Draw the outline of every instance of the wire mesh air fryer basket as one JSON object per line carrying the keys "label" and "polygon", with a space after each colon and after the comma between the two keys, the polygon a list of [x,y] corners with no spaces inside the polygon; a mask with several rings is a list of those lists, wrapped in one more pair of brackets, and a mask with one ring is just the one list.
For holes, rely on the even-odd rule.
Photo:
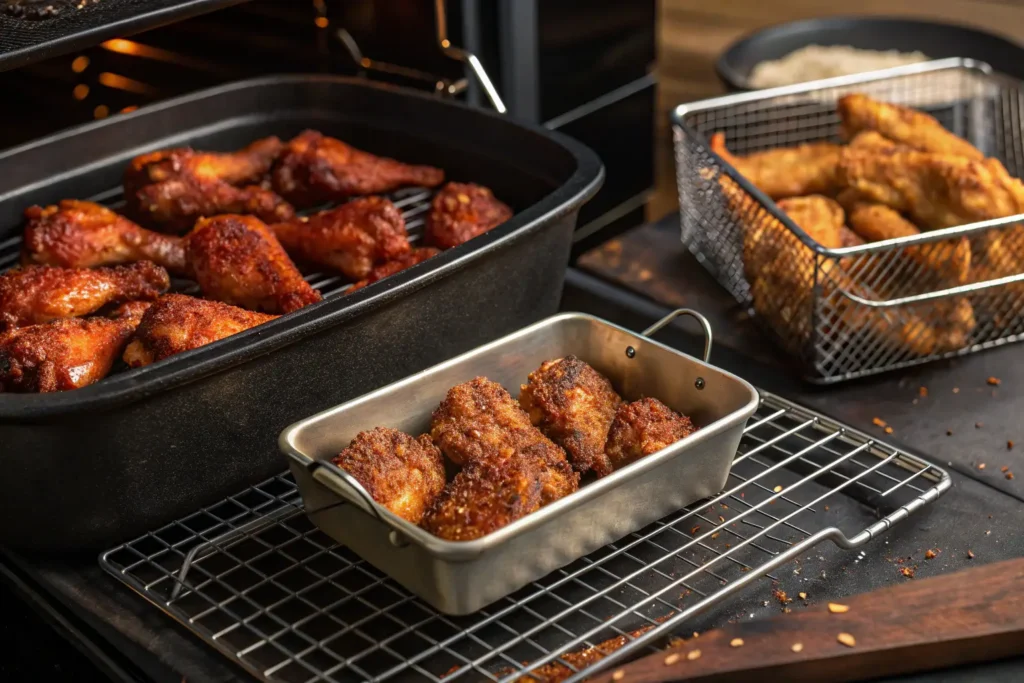
{"label": "wire mesh air fryer basket", "polygon": [[1022,83],[991,72],[989,66],[967,60],[949,59],[867,74],[707,100],[678,107],[672,115],[683,242],[728,291],[774,333],[782,347],[799,359],[807,380],[830,383],[968,353],[1020,339],[1024,330],[1024,228],[1019,227],[1020,216],[925,232],[919,235],[829,250],[811,240],[766,196],[709,149],[708,137],[722,131],[731,151],[741,154],[816,141],[842,142],[836,103],[841,96],[858,92],[883,101],[923,110],[991,157],[1001,160],[1012,177],[1024,174],[1024,141],[1021,134]]}

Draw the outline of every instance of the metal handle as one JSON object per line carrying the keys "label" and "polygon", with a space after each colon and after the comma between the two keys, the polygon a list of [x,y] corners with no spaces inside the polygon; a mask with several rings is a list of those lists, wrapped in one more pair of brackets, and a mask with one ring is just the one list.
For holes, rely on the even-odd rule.
{"label": "metal handle", "polygon": [[446,0],[435,0],[436,27],[438,44],[445,55],[468,65],[494,107],[501,114],[507,113],[507,109],[496,89],[479,59],[472,53],[452,45],[447,35]]}
{"label": "metal handle", "polygon": [[1016,282],[1024,281],[1024,272],[1014,275],[1006,276],[975,283],[965,284],[925,293],[889,299],[871,300],[852,293],[840,287],[834,288],[839,294],[861,305],[876,308],[885,308],[902,306],[958,295],[969,294]]}
{"label": "metal handle", "polygon": [[360,483],[348,473],[336,467],[328,467],[324,464],[317,462],[311,473],[314,479],[331,491],[342,497],[348,502],[358,506],[376,518],[380,523],[388,524],[378,512],[376,504]]}
{"label": "metal handle", "polygon": [[713,339],[712,329],[710,323],[705,316],[695,310],[684,308],[680,308],[667,315],[646,329],[641,334],[647,338],[660,330],[673,320],[682,315],[687,315],[696,319],[701,326],[704,334],[704,343],[703,360],[705,363],[709,362]]}

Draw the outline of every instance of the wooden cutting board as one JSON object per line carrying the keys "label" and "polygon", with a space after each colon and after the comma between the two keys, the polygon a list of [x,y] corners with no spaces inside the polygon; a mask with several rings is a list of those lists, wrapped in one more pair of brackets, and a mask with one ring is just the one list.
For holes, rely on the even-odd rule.
{"label": "wooden cutting board", "polygon": [[623,683],[671,681],[730,682],[764,680],[807,681],[852,681],[928,670],[1024,654],[1024,559],[1014,559],[923,580],[909,580],[897,586],[853,596],[836,607],[817,605],[775,618],[742,623],[701,634],[684,645],[602,673],[591,680]]}

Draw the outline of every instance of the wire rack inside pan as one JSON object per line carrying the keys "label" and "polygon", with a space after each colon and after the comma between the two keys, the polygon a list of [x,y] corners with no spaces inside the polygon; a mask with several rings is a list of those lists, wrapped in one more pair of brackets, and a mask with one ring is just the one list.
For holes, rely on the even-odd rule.
{"label": "wire rack inside pan", "polygon": [[[265,681],[363,681],[518,680],[545,663],[561,664],[568,680],[578,680],[620,660],[653,650],[690,618],[751,583],[773,579],[771,571],[828,538],[844,549],[859,546],[940,496],[951,485],[947,473],[925,461],[773,396],[763,394],[759,409],[748,424],[725,491],[655,523],[561,569],[471,616],[450,617],[437,613],[366,562],[319,531],[303,513],[301,498],[292,480],[285,474],[104,553],[99,561],[105,569],[253,675]],[[560,657],[618,636],[626,644],[587,670],[578,671]],[[827,508],[845,503],[865,510],[855,529],[831,527]]]}

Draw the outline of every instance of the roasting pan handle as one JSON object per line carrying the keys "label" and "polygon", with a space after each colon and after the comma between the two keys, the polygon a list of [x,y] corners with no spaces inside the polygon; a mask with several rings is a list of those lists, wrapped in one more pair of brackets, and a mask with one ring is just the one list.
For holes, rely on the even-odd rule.
{"label": "roasting pan handle", "polygon": [[352,476],[340,468],[336,467],[328,467],[322,463],[317,462],[311,474],[314,479],[331,491],[342,497],[348,502],[361,508],[382,523],[387,524],[378,511],[375,503],[362,485]]}
{"label": "roasting pan handle", "polygon": [[686,308],[680,308],[670,313],[643,331],[641,335],[647,337],[651,336],[660,330],[673,320],[682,315],[687,315],[696,319],[701,326],[704,334],[704,339],[703,362],[709,363],[713,339],[712,329],[710,323],[705,316],[695,310]]}

